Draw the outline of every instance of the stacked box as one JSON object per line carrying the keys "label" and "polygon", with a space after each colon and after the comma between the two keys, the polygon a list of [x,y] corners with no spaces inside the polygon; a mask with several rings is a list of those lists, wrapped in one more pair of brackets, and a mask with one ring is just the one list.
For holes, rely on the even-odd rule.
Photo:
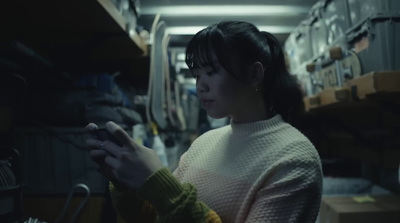
{"label": "stacked box", "polygon": [[347,49],[347,45],[344,38],[346,33],[351,26],[351,21],[349,17],[349,11],[348,7],[347,0],[325,0],[325,3],[322,9],[322,17],[326,27],[327,31],[327,44],[329,47],[336,46],[342,47],[343,49]]}
{"label": "stacked box", "polygon": [[[305,87],[307,94],[315,94],[328,88],[336,87],[340,87],[347,81],[358,77],[361,75],[375,71],[396,71],[400,70],[400,59],[398,61],[400,50],[400,1],[396,0],[320,0],[312,7],[306,20],[309,25],[307,32],[301,33],[308,33],[308,39],[311,43],[312,55],[308,60],[300,59],[305,57],[302,49],[309,48],[308,44],[294,41],[297,37],[301,37],[306,35],[298,35],[299,31],[297,29],[290,35],[286,47],[290,61],[296,66],[292,66],[292,72],[297,75]],[[307,71],[311,72],[309,78],[303,72],[305,64],[310,64],[313,69]],[[304,20],[301,24],[305,24]]]}
{"label": "stacked box", "polygon": [[366,195],[364,196],[351,196],[329,197],[325,197],[322,199],[320,211],[320,223],[352,223],[356,222],[371,223],[379,222],[392,223],[396,223],[400,222],[400,197],[395,195],[370,196]]}
{"label": "stacked box", "polygon": [[400,17],[393,16],[392,14],[383,14],[369,18],[359,25],[348,32],[347,39],[353,51],[356,52],[361,64],[362,70],[362,75],[373,71],[389,71],[400,70],[400,46]]}
{"label": "stacked box", "polygon": [[322,13],[323,8],[321,5],[321,8],[316,9],[316,12],[312,14],[311,21],[311,27],[310,31],[311,35],[313,54],[314,56],[318,56],[324,54],[328,45],[328,34],[327,27],[323,18],[323,14]]}
{"label": "stacked box", "polygon": [[297,79],[299,82],[300,83],[305,95],[307,96],[314,95],[316,92],[315,86],[313,85],[312,80],[310,74],[305,71],[305,69],[304,68],[304,72],[301,72],[297,74],[295,74]]}
{"label": "stacked box", "polygon": [[322,0],[313,7],[310,13],[310,17],[312,21],[311,26],[311,31],[313,47],[313,52],[315,56],[321,56],[326,55],[327,50],[334,46],[338,46],[347,49],[347,45],[345,37],[346,33],[352,24],[349,16],[349,12],[347,0]]}
{"label": "stacked box", "polygon": [[290,64],[291,71],[294,72],[303,64],[309,60],[313,58],[313,54],[311,36],[310,30],[311,30],[310,24],[310,20],[305,20],[297,26],[295,31],[289,36],[285,44],[285,49],[287,53]]}
{"label": "stacked box", "polygon": [[398,0],[347,0],[348,2],[350,19],[353,26],[357,26],[364,22],[366,19],[376,14],[378,14],[390,12],[399,13],[400,11],[400,1]]}

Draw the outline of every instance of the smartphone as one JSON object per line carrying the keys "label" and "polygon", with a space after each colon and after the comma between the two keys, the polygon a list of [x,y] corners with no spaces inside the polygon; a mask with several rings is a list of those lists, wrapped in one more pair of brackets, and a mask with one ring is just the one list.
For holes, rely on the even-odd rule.
{"label": "smartphone", "polygon": [[119,146],[122,146],[122,144],[112,135],[104,128],[99,128],[101,129],[91,130],[90,133],[92,136],[94,138],[101,141],[105,141],[107,140],[112,142]]}

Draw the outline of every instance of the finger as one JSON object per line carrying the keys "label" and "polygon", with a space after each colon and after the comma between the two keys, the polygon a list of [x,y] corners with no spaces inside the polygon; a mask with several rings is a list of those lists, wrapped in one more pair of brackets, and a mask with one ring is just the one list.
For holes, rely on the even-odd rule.
{"label": "finger", "polygon": [[98,126],[97,125],[93,123],[89,123],[85,128],[87,131],[91,131],[99,129],[98,128]]}
{"label": "finger", "polygon": [[132,141],[133,141],[127,132],[125,131],[118,125],[111,121],[110,121],[106,123],[106,127],[109,132],[124,146],[130,146]]}
{"label": "finger", "polygon": [[113,168],[113,170],[118,168],[119,162],[118,160],[113,157],[109,156],[107,156],[104,161],[105,161],[106,165],[108,165],[112,170]]}
{"label": "finger", "polygon": [[102,149],[100,148],[103,142],[103,141],[98,140],[94,139],[87,139],[86,141],[86,145],[91,149]]}
{"label": "finger", "polygon": [[104,160],[104,158],[108,155],[106,151],[102,150],[91,150],[90,153],[89,152],[91,158],[95,160]]}
{"label": "finger", "polygon": [[105,151],[101,150],[92,150],[94,151],[90,151],[90,158],[94,165],[100,168],[104,168],[108,167],[105,163],[105,161],[104,161],[108,154]]}
{"label": "finger", "polygon": [[106,141],[101,144],[100,143],[101,147],[100,149],[103,150],[109,154],[107,155],[110,155],[117,159],[120,159],[121,155],[121,154],[124,149],[109,141]]}

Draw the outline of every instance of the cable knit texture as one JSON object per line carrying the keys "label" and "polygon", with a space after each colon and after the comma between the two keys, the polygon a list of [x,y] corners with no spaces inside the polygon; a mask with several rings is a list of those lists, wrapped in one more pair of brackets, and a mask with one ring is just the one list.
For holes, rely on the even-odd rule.
{"label": "cable knit texture", "polygon": [[318,213],[321,199],[322,181],[322,174],[320,160],[317,152],[311,142],[296,129],[282,120],[281,116],[277,115],[269,120],[240,124],[232,122],[230,125],[206,132],[195,141],[190,148],[181,158],[179,166],[174,173],[180,182],[193,184],[198,192],[198,200],[203,202],[220,217],[223,223],[262,222],[314,222]]}

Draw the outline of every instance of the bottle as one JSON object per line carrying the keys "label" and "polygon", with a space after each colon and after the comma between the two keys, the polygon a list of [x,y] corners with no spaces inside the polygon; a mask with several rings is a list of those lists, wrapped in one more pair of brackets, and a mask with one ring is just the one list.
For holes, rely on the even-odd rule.
{"label": "bottle", "polygon": [[165,139],[166,154],[170,170],[173,171],[178,166],[179,160],[179,146],[175,139],[172,137],[170,136]]}
{"label": "bottle", "polygon": [[158,134],[157,125],[153,122],[152,121],[151,125],[154,137],[153,138],[152,148],[156,151],[158,155],[161,160],[162,164],[166,167],[168,167],[168,162],[165,150],[165,145],[161,138]]}

